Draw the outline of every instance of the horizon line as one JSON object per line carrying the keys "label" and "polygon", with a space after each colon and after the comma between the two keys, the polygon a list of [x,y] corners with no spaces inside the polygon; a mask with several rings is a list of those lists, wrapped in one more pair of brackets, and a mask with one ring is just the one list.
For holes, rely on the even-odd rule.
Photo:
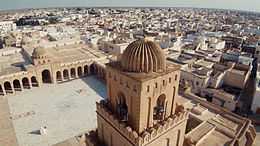
{"label": "horizon line", "polygon": [[48,7],[36,7],[20,8],[0,9],[0,13],[6,11],[21,11],[26,10],[43,9],[52,9],[69,8],[104,8],[102,9],[107,8],[174,8],[191,9],[206,9],[217,10],[234,11],[247,12],[252,13],[256,13],[260,14],[260,11],[252,10],[234,9],[222,8],[218,8],[200,7],[190,7],[174,6],[176,7],[170,6],[56,6],[52,6]]}

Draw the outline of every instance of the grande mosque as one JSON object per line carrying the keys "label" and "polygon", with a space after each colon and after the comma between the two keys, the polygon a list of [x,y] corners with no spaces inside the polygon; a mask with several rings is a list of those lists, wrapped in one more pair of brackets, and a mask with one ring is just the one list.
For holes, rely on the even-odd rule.
{"label": "grande mosque", "polygon": [[[11,50],[8,55],[5,54],[1,61],[6,62],[7,66],[2,66],[0,78],[0,94],[5,97],[33,88],[40,87],[44,84],[58,84],[86,76],[91,74],[95,75],[106,84],[107,91],[106,98],[96,103],[96,114],[97,130],[90,133],[85,133],[79,136],[79,142],[76,146],[184,146],[252,146],[256,136],[256,132],[250,120],[239,116],[222,108],[216,106],[201,99],[197,96],[185,91],[183,95],[179,95],[180,66],[167,61],[164,53],[160,47],[147,37],[136,40],[128,45],[122,55],[116,60],[107,55],[100,50],[91,48],[81,42],[66,45],[47,47],[24,48],[19,50]],[[10,54],[15,62],[7,62]],[[61,143],[54,146],[64,146]]]}

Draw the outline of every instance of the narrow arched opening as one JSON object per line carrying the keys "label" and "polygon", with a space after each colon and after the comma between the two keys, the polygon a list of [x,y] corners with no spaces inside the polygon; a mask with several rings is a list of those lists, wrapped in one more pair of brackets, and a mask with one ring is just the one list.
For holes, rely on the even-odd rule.
{"label": "narrow arched opening", "polygon": [[89,74],[88,69],[88,65],[85,65],[84,68],[84,74],[85,76]]}
{"label": "narrow arched opening", "polygon": [[57,82],[62,81],[62,76],[60,71],[57,71],[56,74],[56,80],[59,81]]}
{"label": "narrow arched opening", "polygon": [[165,104],[166,98],[165,94],[163,94],[159,96],[156,102],[156,104],[154,108],[153,117],[154,120],[163,120],[165,112]]}
{"label": "narrow arched opening", "polygon": [[66,68],[63,72],[63,77],[65,80],[69,80],[69,73],[67,69]]}
{"label": "narrow arched opening", "polygon": [[35,76],[32,76],[31,78],[31,82],[33,87],[39,87],[39,84]]}
{"label": "narrow arched opening", "polygon": [[13,82],[13,86],[15,91],[21,91],[22,90],[21,87],[20,81],[17,79],[16,78]]}
{"label": "narrow arched opening", "polygon": [[24,89],[30,89],[31,87],[30,86],[29,79],[26,77],[22,79],[22,84]]}
{"label": "narrow arched opening", "polygon": [[44,70],[42,73],[42,79],[43,83],[52,83],[50,71],[48,70]]}
{"label": "narrow arched opening", "polygon": [[116,108],[117,114],[120,120],[123,121],[127,121],[128,119],[128,107],[126,101],[126,99],[123,93],[119,93],[117,99],[116,103],[117,102]]}
{"label": "narrow arched opening", "polygon": [[4,84],[4,88],[7,94],[13,93],[12,87],[10,82],[5,82]]}
{"label": "narrow arched opening", "polygon": [[76,72],[75,68],[71,68],[70,72],[71,70],[70,74],[71,72],[71,77],[74,78],[76,78]]}
{"label": "narrow arched opening", "polygon": [[80,77],[82,76],[82,67],[78,67],[77,70],[79,78]]}

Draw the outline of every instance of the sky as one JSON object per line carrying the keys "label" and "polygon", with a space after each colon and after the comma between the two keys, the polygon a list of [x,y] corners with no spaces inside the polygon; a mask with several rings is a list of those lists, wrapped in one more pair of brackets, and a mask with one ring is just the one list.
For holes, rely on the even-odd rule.
{"label": "sky", "polygon": [[97,6],[104,7],[123,6],[128,7],[135,6],[146,7],[144,6],[163,7],[189,7],[206,8],[210,8],[233,9],[242,10],[255,11],[260,12],[260,0],[0,0],[0,10],[15,9],[30,8],[34,8],[57,7],[66,7],[83,6],[90,7]]}

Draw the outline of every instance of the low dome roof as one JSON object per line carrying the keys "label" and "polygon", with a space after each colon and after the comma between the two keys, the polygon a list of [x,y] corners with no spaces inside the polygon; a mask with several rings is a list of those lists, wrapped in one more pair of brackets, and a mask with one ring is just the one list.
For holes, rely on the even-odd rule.
{"label": "low dome roof", "polygon": [[131,72],[141,73],[141,72],[145,73],[152,72],[159,72],[165,70],[166,66],[166,61],[164,53],[160,47],[160,46],[153,42],[144,38],[145,39],[140,39],[135,41],[128,45],[121,58],[121,65],[124,71]]}
{"label": "low dome roof", "polygon": [[38,47],[34,49],[32,55],[34,57],[39,57],[47,55],[46,54],[46,50],[42,47]]}

